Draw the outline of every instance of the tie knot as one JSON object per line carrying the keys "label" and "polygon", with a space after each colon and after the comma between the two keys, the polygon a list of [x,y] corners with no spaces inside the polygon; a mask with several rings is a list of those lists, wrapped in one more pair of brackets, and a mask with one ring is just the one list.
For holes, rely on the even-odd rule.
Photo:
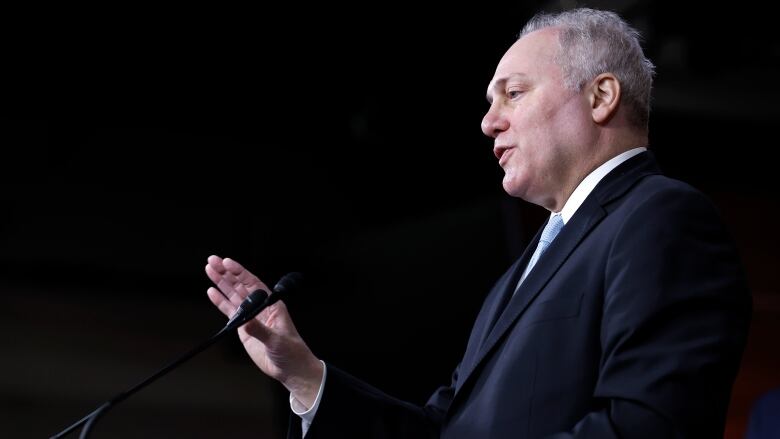
{"label": "tie knot", "polygon": [[559,232],[564,225],[560,214],[554,214],[549,220],[542,233],[540,240],[541,241],[548,245],[552,242]]}

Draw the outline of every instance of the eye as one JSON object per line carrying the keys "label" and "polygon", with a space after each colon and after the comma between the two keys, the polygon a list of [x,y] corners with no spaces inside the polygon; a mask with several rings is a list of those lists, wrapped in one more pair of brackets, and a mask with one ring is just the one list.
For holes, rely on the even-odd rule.
{"label": "eye", "polygon": [[511,100],[513,100],[520,97],[521,96],[523,92],[521,90],[515,89],[511,89],[513,90],[508,90],[506,93],[507,97]]}

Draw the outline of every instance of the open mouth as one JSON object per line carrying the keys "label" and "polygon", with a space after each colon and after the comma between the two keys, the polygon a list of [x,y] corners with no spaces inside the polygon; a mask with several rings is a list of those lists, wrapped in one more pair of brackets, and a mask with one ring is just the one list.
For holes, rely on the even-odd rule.
{"label": "open mouth", "polygon": [[495,147],[494,150],[494,154],[498,160],[500,165],[502,164],[504,160],[501,160],[508,156],[508,154],[507,153],[513,148],[509,147],[502,146],[500,147]]}

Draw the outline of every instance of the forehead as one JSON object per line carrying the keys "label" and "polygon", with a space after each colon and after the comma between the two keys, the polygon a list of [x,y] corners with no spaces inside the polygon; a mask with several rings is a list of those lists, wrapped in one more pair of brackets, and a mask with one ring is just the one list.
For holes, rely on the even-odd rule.
{"label": "forehead", "polygon": [[515,42],[507,51],[499,62],[489,88],[492,88],[512,76],[525,76],[531,79],[539,77],[543,78],[553,76],[559,76],[561,70],[555,62],[555,56],[559,49],[557,28],[544,28],[528,34]]}

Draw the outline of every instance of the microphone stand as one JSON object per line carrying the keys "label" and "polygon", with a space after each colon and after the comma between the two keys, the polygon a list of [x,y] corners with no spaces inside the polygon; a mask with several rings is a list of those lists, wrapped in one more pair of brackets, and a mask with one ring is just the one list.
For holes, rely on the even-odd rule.
{"label": "microphone stand", "polygon": [[90,431],[99,418],[111,408],[177,367],[209,347],[225,335],[252,319],[264,309],[282,298],[288,291],[300,288],[302,275],[296,272],[291,272],[282,277],[273,289],[270,295],[260,288],[249,294],[239,306],[235,314],[231,317],[226,325],[217,333],[207,340],[129,389],[119,394],[64,430],[49,439],[60,439],[80,426],[84,424],[79,439],[87,439]]}
{"label": "microphone stand", "polygon": [[87,439],[90,431],[99,418],[111,408],[139,391],[148,385],[206,349],[227,334],[234,325],[227,325],[207,340],[178,358],[134,386],[112,398],[90,413],[64,430],[49,439],[58,439],[64,437],[80,426],[84,424],[79,439]]}

